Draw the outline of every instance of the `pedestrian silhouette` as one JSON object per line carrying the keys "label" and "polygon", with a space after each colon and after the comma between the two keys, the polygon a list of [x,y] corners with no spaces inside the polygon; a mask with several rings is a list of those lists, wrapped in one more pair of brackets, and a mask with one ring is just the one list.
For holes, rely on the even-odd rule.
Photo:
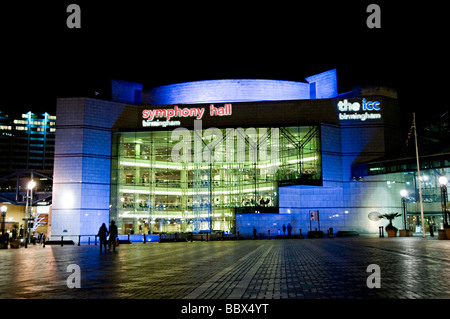
{"label": "pedestrian silhouette", "polygon": [[109,249],[111,249],[111,244],[113,248],[113,251],[115,251],[116,243],[116,239],[118,235],[118,230],[114,220],[112,220],[109,229]]}
{"label": "pedestrian silhouette", "polygon": [[283,231],[283,236],[285,236],[286,228],[285,224],[284,223],[282,227]]}
{"label": "pedestrian silhouette", "polygon": [[289,236],[291,236],[292,231],[292,227],[290,223],[289,222],[287,227],[288,235]]}
{"label": "pedestrian silhouette", "polygon": [[257,231],[255,227],[253,227],[253,235],[252,239],[256,239],[257,233]]}
{"label": "pedestrian silhouette", "polygon": [[99,237],[100,245],[100,252],[102,252],[102,244],[104,247],[105,253],[107,250],[107,239],[108,231],[106,227],[105,223],[103,223],[98,232],[97,236]]}

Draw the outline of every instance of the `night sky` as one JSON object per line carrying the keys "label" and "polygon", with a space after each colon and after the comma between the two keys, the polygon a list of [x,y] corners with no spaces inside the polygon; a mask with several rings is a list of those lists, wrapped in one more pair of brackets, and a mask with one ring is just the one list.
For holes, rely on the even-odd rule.
{"label": "night sky", "polygon": [[[448,108],[447,97],[449,59],[447,54],[448,30],[444,8],[413,3],[397,4],[401,1],[313,1],[306,5],[299,1],[255,2],[252,6],[247,3],[227,1],[200,3],[196,1],[173,2],[99,1],[72,1],[19,2],[1,7],[2,96],[0,110],[10,109],[54,112],[57,97],[80,96],[93,96],[95,91],[105,98],[109,95],[109,80],[113,78],[143,83],[145,88],[187,81],[228,78],[258,78],[303,81],[305,77],[337,67],[339,94],[359,85],[383,85],[397,89],[401,105],[407,118],[414,111],[423,119]],[[81,29],[69,29],[66,25],[67,7],[71,2],[81,6]],[[372,2],[381,6],[381,29],[368,29],[366,8]]]}

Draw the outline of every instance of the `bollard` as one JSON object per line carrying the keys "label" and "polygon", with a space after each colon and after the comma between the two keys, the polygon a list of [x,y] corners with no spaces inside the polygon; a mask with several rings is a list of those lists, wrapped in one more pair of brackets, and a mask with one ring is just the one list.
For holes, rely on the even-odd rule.
{"label": "bollard", "polygon": [[268,231],[268,240],[270,240],[270,228]]}
{"label": "bollard", "polygon": [[78,240],[78,246],[80,246],[81,235],[77,236],[79,237]]}
{"label": "bollard", "polygon": [[144,240],[144,245],[146,242],[146,236],[144,232],[143,236]]}
{"label": "bollard", "polygon": [[61,246],[63,246],[63,236],[61,236]]}
{"label": "bollard", "polygon": [[383,226],[379,226],[379,236],[380,238],[384,237],[384,233]]}
{"label": "bollard", "polygon": [[305,237],[302,235],[302,230],[300,227],[299,231],[300,233],[299,238],[302,239]]}

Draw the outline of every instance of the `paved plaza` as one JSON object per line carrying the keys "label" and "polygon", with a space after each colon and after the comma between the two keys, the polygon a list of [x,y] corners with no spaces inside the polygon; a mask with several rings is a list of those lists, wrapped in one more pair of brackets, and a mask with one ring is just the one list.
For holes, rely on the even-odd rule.
{"label": "paved plaza", "polygon": [[[168,243],[135,243],[118,247],[117,252],[99,253],[99,246],[83,244],[79,246],[49,246],[31,245],[27,248],[0,250],[0,265],[2,272],[0,279],[0,298],[25,298],[29,299],[82,298],[185,299],[291,299],[313,298],[338,299],[361,298],[416,298],[433,299],[450,298],[450,242],[431,238],[382,238],[361,236],[356,238],[217,241]],[[379,278],[380,288],[369,288],[367,278],[373,274],[367,271],[368,265],[379,265]],[[78,274],[80,288],[68,288],[75,282]],[[80,269],[74,271],[73,264]]]}

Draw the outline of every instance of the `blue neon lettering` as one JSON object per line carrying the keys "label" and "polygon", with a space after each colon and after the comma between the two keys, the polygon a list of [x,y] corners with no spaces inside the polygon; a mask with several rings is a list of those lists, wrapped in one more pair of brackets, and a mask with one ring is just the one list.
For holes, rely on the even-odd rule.
{"label": "blue neon lettering", "polygon": [[379,104],[381,103],[377,101],[376,102],[368,101],[365,100],[367,99],[363,99],[362,102],[363,106],[363,110],[368,111],[376,110],[380,110]]}

